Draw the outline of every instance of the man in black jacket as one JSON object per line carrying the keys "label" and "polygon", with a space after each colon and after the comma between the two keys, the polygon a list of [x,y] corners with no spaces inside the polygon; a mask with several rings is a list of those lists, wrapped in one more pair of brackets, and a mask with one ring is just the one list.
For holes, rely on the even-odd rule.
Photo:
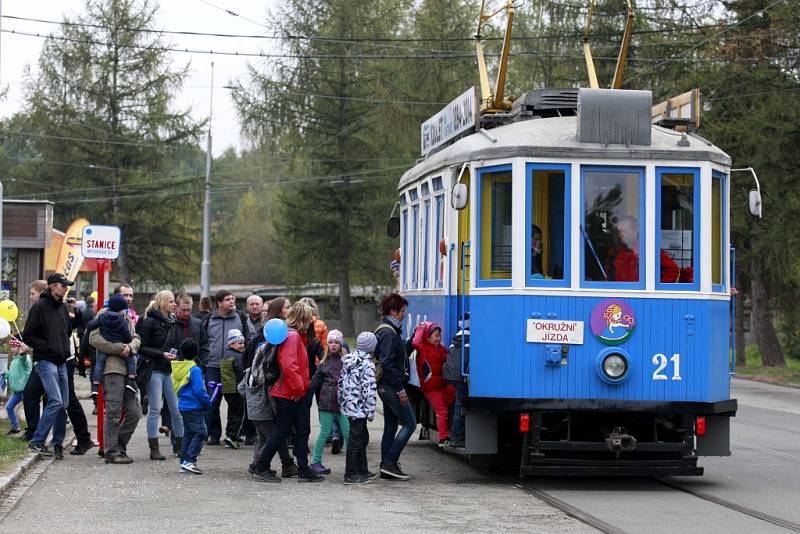
{"label": "man in black jacket", "polygon": [[[75,318],[70,318],[68,305],[63,300],[69,286],[74,285],[62,274],[56,273],[49,276],[47,280],[48,287],[31,309],[23,333],[23,341],[33,349],[34,370],[41,380],[48,400],[34,435],[29,445],[30,450],[45,456],[55,455],[59,459],[63,458],[63,441],[65,436],[67,415],[66,410],[69,404],[69,391],[66,361],[71,355],[69,338],[72,328],[81,323],[81,313],[75,309]],[[52,428],[53,432],[52,442],[54,449],[52,454],[44,443]]]}

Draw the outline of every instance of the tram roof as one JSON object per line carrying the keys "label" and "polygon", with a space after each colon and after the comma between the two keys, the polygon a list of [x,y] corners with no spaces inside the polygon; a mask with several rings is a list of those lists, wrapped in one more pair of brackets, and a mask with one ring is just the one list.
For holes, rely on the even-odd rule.
{"label": "tram roof", "polygon": [[652,125],[651,145],[608,145],[600,143],[582,143],[577,140],[576,131],[578,117],[572,116],[534,119],[498,126],[488,132],[496,141],[481,133],[475,133],[465,137],[429,156],[404,173],[397,189],[401,189],[428,174],[439,169],[472,161],[502,159],[517,157],[570,159],[620,159],[641,160],[708,161],[725,166],[731,166],[731,157],[707,140],[693,133],[687,134],[690,146],[678,146],[678,142],[682,137],[681,133],[665,128]]}

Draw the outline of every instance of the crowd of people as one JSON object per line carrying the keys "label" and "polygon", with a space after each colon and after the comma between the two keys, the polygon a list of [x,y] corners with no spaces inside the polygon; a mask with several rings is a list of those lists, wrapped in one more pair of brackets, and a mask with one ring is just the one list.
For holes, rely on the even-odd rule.
{"label": "crowd of people", "polygon": [[[63,460],[67,417],[71,421],[77,442],[69,453],[82,456],[94,446],[84,411],[74,391],[75,370],[91,380],[92,398],[103,407],[103,430],[100,453],[106,464],[130,464],[129,443],[144,413],[150,461],[164,461],[159,435],[169,438],[170,452],[179,458],[181,471],[203,474],[197,460],[205,445],[239,449],[241,443],[255,446],[247,471],[258,481],[275,482],[295,476],[300,482],[319,482],[332,471],[322,463],[327,442],[333,454],[346,450],[344,484],[366,484],[378,477],[400,481],[411,478],[400,466],[400,457],[417,426],[421,399],[425,398],[435,412],[440,445],[459,447],[464,445],[464,410],[469,344],[468,317],[462,318],[449,351],[441,344],[442,326],[424,321],[406,338],[402,329],[409,302],[394,292],[380,300],[381,322],[374,331],[361,332],[351,348],[339,330],[328,330],[313,299],[304,298],[294,303],[281,296],[266,303],[256,294],[247,298],[245,311],[238,310],[233,292],[218,291],[213,306],[203,300],[193,316],[193,297],[164,290],[155,294],[140,318],[133,308],[134,291],[130,284],[119,284],[99,311],[90,298],[81,306],[66,294],[73,283],[58,273],[30,285],[31,306],[20,338],[13,343],[15,358],[32,358],[32,364],[6,405],[12,433],[28,440],[31,452]],[[384,406],[379,473],[370,472],[367,454],[369,439],[367,423],[374,419],[378,397]],[[316,402],[320,430],[310,451],[312,405]],[[27,429],[23,433],[14,411],[20,400],[24,406]],[[225,429],[220,414],[222,401],[228,406]],[[280,474],[271,464],[277,454],[281,465]],[[284,329],[279,340],[269,333]]]}

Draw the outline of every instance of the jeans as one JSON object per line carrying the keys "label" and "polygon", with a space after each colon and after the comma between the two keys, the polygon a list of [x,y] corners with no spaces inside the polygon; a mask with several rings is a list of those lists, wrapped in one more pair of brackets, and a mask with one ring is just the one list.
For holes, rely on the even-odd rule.
{"label": "jeans", "polygon": [[121,453],[126,453],[128,443],[135,430],[141,415],[140,403],[135,393],[125,387],[127,379],[123,374],[108,374],[103,377],[103,389],[105,406],[104,429],[104,449],[106,457]]}
{"label": "jeans", "polygon": [[91,441],[91,435],[88,429],[88,422],[85,413],[81,404],[75,393],[74,384],[74,373],[76,365],[75,359],[66,361],[69,393],[69,403],[67,409],[69,419],[72,424],[74,433],[80,445],[88,445]]}
{"label": "jeans", "polygon": [[310,424],[309,403],[304,399],[297,401],[275,397],[276,411],[275,430],[268,440],[260,457],[254,466],[255,472],[263,472],[270,468],[272,459],[280,447],[285,444],[286,439],[291,435],[294,426],[294,455],[297,461],[301,476],[308,472],[308,439],[310,432]]}
{"label": "jeans", "polygon": [[184,432],[180,454],[180,458],[181,462],[187,462],[196,463],[207,435],[207,429],[205,421],[205,413],[200,410],[191,410],[185,411],[181,410],[180,415],[183,422]]}
{"label": "jeans", "polygon": [[[274,432],[275,424],[273,421],[252,421],[256,433],[253,462],[252,465],[256,465],[269,439]],[[294,462],[288,451],[288,447],[285,440],[278,448],[278,454],[281,460],[282,465],[293,465]]]}
{"label": "jeans", "polygon": [[7,412],[10,425],[11,429],[15,430],[19,430],[19,423],[15,411],[16,406],[22,401],[23,397],[22,392],[14,392],[11,396],[7,401],[5,408]]}
{"label": "jeans", "polygon": [[178,402],[176,394],[173,387],[171,374],[160,372],[162,371],[153,371],[147,388],[148,402],[147,435],[149,439],[158,438],[159,419],[164,399],[170,412],[172,425],[171,429],[176,438],[182,438],[184,434],[183,424],[180,412],[178,408]]}
{"label": "jeans", "polygon": [[315,444],[312,455],[312,464],[321,462],[325,444],[332,431],[333,423],[338,421],[341,427],[345,437],[345,445],[347,445],[349,434],[349,421],[347,417],[339,413],[335,413],[322,410],[319,410],[320,428],[320,432]]}
{"label": "jeans", "polygon": [[366,418],[351,418],[349,420],[349,432],[348,445],[346,451],[346,459],[345,478],[368,474],[367,453],[366,453],[369,437]]}
{"label": "jeans", "polygon": [[27,428],[26,433],[26,438],[31,439],[35,433],[41,416],[41,401],[44,394],[44,389],[39,375],[35,372],[31,372],[23,393],[23,404]]}
{"label": "jeans", "polygon": [[[205,412],[206,421],[209,439],[215,441],[219,441],[222,434],[222,428],[220,414],[220,407],[223,395],[219,393],[211,406],[209,410]],[[221,383],[221,373],[219,368],[208,367],[205,374],[206,384],[212,382]]]}
{"label": "jeans", "polygon": [[453,408],[453,413],[450,432],[450,438],[452,443],[461,445],[465,443],[465,414],[463,402],[468,392],[467,384],[462,382],[454,383],[455,393],[455,402]]}
{"label": "jeans", "polygon": [[56,365],[51,362],[42,360],[35,363],[34,368],[41,381],[48,399],[35,433],[31,441],[35,443],[44,443],[51,429],[53,430],[52,444],[61,445],[64,439],[66,430],[67,410],[69,403],[69,390],[66,363]]}
{"label": "jeans", "polygon": [[[387,386],[378,386],[378,394],[383,402],[384,410],[384,430],[381,445],[381,465],[393,465],[397,463],[402,452],[416,428],[416,421],[410,401],[401,405],[397,390]],[[397,428],[401,422],[403,426],[398,433]]]}

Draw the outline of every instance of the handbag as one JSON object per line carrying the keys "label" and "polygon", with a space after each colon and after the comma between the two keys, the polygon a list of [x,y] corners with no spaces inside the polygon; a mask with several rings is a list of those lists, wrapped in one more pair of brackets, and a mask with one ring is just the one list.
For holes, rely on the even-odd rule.
{"label": "handbag", "polygon": [[8,387],[12,392],[19,393],[23,392],[32,371],[32,363],[30,355],[21,355],[14,358],[6,375],[6,379],[8,383]]}
{"label": "handbag", "polygon": [[420,387],[421,383],[416,364],[416,360],[418,353],[416,349],[411,352],[409,359],[409,376],[408,383],[417,387]]}

